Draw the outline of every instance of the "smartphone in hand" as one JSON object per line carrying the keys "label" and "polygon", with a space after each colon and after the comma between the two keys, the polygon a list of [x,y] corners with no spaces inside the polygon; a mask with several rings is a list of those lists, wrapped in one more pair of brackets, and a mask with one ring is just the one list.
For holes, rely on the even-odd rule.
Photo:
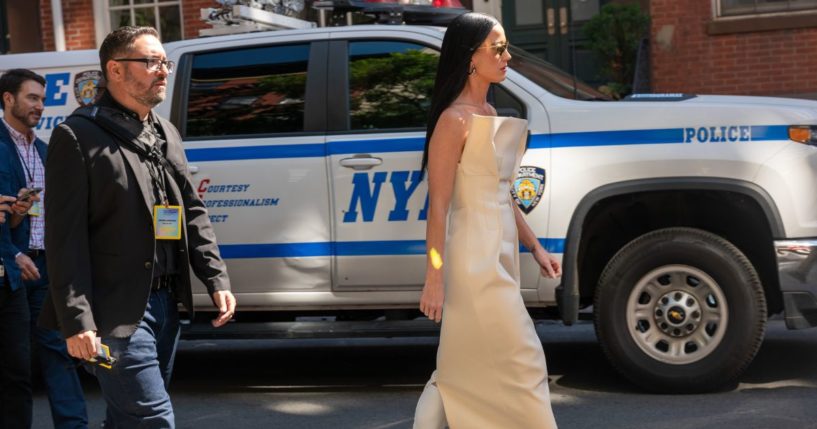
{"label": "smartphone in hand", "polygon": [[42,187],[35,187],[28,190],[18,197],[19,202],[20,201],[27,201],[29,200],[36,195],[40,193],[43,189]]}

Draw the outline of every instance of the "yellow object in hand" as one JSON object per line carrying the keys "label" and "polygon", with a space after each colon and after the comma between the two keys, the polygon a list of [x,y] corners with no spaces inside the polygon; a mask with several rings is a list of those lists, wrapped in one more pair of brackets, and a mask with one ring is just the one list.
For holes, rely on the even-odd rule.
{"label": "yellow object in hand", "polygon": [[432,248],[429,253],[430,258],[433,268],[438,270],[442,267],[443,263],[441,256],[438,251],[434,248]]}

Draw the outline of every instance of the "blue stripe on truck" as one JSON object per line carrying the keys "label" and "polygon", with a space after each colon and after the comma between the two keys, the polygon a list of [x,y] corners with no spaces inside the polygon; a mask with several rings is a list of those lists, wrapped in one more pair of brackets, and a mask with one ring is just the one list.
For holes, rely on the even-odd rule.
{"label": "blue stripe on truck", "polygon": [[[186,149],[188,161],[195,162],[290,158],[303,158],[366,153],[389,153],[422,151],[424,146],[424,138],[389,138],[370,140],[333,141],[326,144],[318,143],[246,146],[192,149]],[[685,128],[666,129],[597,131],[531,135],[529,149],[570,148],[604,146],[665,144],[685,144]],[[751,141],[776,141],[788,139],[788,126],[782,125],[772,126],[751,126]]]}
{"label": "blue stripe on truck", "polygon": [[[425,254],[425,240],[383,240],[377,241],[316,242],[300,243],[247,244],[223,244],[219,246],[223,259],[283,258],[288,257],[318,257],[341,256],[387,256],[420,255]],[[539,238],[540,243],[551,253],[564,253],[564,239],[550,238]],[[528,251],[520,246],[520,251],[526,252]]]}

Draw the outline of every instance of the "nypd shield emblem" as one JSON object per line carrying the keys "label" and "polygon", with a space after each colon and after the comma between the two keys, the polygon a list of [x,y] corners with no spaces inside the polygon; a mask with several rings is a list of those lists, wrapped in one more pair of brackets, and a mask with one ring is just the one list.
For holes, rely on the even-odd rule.
{"label": "nypd shield emblem", "polygon": [[534,166],[521,166],[516,180],[514,181],[511,193],[516,203],[522,211],[526,214],[530,213],[538,204],[543,194],[545,187],[545,170]]}
{"label": "nypd shield emblem", "polygon": [[93,103],[97,95],[99,83],[102,77],[101,71],[95,70],[86,71],[76,74],[74,78],[74,95],[79,105],[83,107],[87,106]]}

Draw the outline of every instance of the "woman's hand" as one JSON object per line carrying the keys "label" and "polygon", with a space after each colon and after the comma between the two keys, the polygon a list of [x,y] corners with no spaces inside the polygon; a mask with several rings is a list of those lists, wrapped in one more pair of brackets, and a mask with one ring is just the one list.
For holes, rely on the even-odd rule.
{"label": "woman's hand", "polygon": [[442,310],[444,298],[444,286],[442,280],[427,280],[423,289],[420,301],[420,311],[430,319],[440,324],[442,317]]}
{"label": "woman's hand", "polygon": [[541,274],[545,277],[550,278],[556,278],[561,276],[561,267],[559,261],[553,256],[541,247],[537,247],[533,254],[536,261],[539,265]]}

